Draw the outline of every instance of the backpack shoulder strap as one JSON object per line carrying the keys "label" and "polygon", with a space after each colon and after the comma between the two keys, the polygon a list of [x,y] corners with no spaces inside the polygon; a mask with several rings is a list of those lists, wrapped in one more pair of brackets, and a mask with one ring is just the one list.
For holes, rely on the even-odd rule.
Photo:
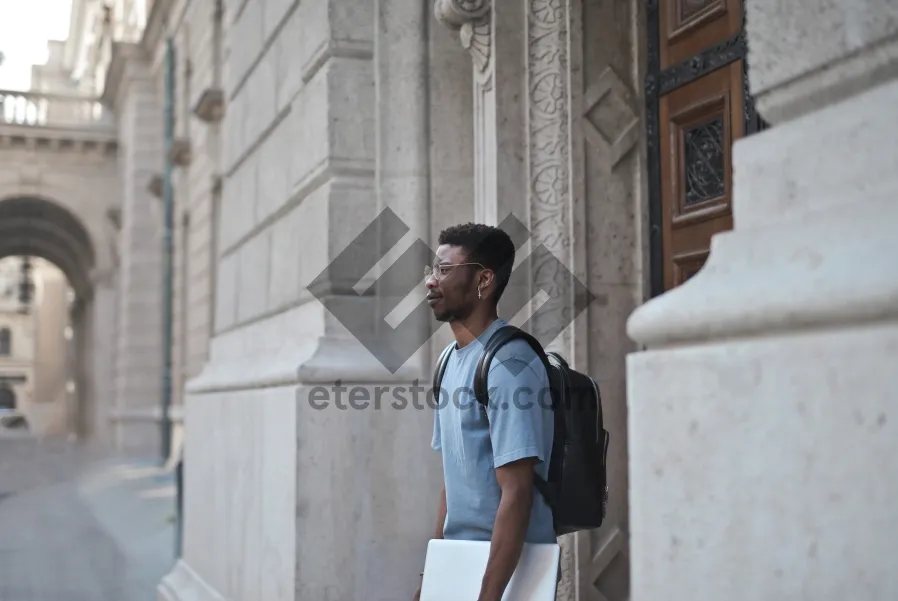
{"label": "backpack shoulder strap", "polygon": [[453,342],[444,348],[438,359],[433,378],[433,392],[436,403],[439,403],[439,398],[441,383],[448,364],[449,358],[452,352],[456,348],[457,344]]}
{"label": "backpack shoulder strap", "polygon": [[[475,396],[484,409],[488,406],[488,385],[487,381],[490,364],[496,353],[504,344],[516,339],[524,339],[536,353],[545,366],[549,380],[549,385],[552,386],[549,359],[542,346],[534,336],[514,326],[504,326],[493,334],[484,349],[475,372],[474,383]],[[555,496],[548,484],[540,475],[534,473],[534,485],[552,511],[554,521]],[[558,462],[558,445],[554,443],[549,457],[550,471],[550,479],[552,471],[551,466]],[[554,418],[556,440],[561,440],[558,435],[561,418],[557,413]]]}
{"label": "backpack shoulder strap", "polygon": [[474,387],[475,397],[482,406],[488,406],[488,375],[491,362],[500,348],[507,343],[516,339],[523,339],[531,346],[548,370],[548,358],[541,344],[530,334],[514,326],[507,325],[500,328],[491,336],[486,345],[479,361],[475,372]]}

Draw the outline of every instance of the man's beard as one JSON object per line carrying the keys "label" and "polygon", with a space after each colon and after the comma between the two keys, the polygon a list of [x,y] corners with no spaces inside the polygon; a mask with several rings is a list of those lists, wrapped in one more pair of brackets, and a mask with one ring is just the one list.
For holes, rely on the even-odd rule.
{"label": "man's beard", "polygon": [[438,313],[434,312],[435,319],[440,322],[452,322],[461,320],[467,317],[471,311],[466,311],[458,309],[446,309]]}
{"label": "man's beard", "polygon": [[456,321],[460,318],[458,314],[454,311],[450,310],[444,310],[444,311],[437,313],[435,311],[434,315],[435,319],[440,322],[449,322]]}

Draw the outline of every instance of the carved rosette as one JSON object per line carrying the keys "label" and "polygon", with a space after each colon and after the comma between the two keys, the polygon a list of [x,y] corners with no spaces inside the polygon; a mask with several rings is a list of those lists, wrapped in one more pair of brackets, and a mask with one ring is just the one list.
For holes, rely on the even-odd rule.
{"label": "carved rosette", "polygon": [[476,72],[482,81],[489,77],[491,53],[491,27],[490,23],[491,9],[491,0],[434,0],[434,13],[437,19],[452,30],[458,32],[462,46],[471,53]]}
{"label": "carved rosette", "polygon": [[[556,258],[567,266],[571,256],[569,217],[571,198],[569,181],[570,169],[568,84],[568,56],[566,4],[564,0],[529,0],[529,13],[527,22],[529,111],[529,153],[531,230],[538,241]],[[543,290],[551,298],[570,295],[572,290],[568,269],[557,269],[558,263],[546,254],[544,264],[535,264],[533,278],[535,290]],[[542,339],[549,341],[573,318],[571,302],[564,302],[549,314],[541,312],[534,320],[533,334]],[[553,346],[567,353],[569,343],[566,336],[559,336]]]}

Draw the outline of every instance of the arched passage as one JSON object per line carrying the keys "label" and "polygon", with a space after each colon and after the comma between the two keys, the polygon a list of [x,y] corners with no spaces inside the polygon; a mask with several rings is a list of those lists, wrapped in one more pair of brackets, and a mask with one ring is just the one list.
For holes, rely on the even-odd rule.
{"label": "arched passage", "polygon": [[75,384],[72,402],[68,408],[68,431],[83,437],[89,433],[92,381],[91,376],[91,305],[94,295],[91,274],[96,265],[95,247],[87,230],[79,218],[57,203],[38,197],[15,197],[0,200],[0,259],[10,256],[30,256],[42,258],[56,265],[65,275],[76,296],[70,311],[74,351],[71,355],[73,376]]}
{"label": "arched passage", "polygon": [[78,296],[86,299],[91,296],[90,274],[95,265],[95,251],[88,232],[77,217],[61,206],[45,199],[32,197],[0,200],[0,258],[12,255],[28,255],[41,257],[57,265],[65,273]]}

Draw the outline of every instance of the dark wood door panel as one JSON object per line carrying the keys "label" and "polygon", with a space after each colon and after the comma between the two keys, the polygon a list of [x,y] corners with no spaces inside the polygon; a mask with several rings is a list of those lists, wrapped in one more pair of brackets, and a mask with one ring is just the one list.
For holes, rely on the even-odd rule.
{"label": "dark wood door panel", "polygon": [[709,254],[709,249],[682,253],[673,257],[673,282],[674,286],[678,286],[686,281],[698,272],[703,266]]}
{"label": "dark wood door panel", "polygon": [[738,60],[689,83],[662,97],[659,103],[660,138],[661,224],[662,228],[664,288],[669,289],[685,281],[703,263],[713,234],[732,228],[732,180],[731,145],[744,135],[744,97],[742,78],[742,61]]}
{"label": "dark wood door panel", "polygon": [[706,260],[713,235],[732,228],[731,158],[733,142],[763,129],[766,125],[759,119],[748,91],[745,34],[745,0],[646,0],[647,31],[646,118],[650,224],[651,288],[653,297],[681,284],[697,272]]}
{"label": "dark wood door panel", "polygon": [[742,0],[659,0],[660,46],[660,68],[664,69],[692,58],[713,45],[723,41],[740,32],[742,24]]}

